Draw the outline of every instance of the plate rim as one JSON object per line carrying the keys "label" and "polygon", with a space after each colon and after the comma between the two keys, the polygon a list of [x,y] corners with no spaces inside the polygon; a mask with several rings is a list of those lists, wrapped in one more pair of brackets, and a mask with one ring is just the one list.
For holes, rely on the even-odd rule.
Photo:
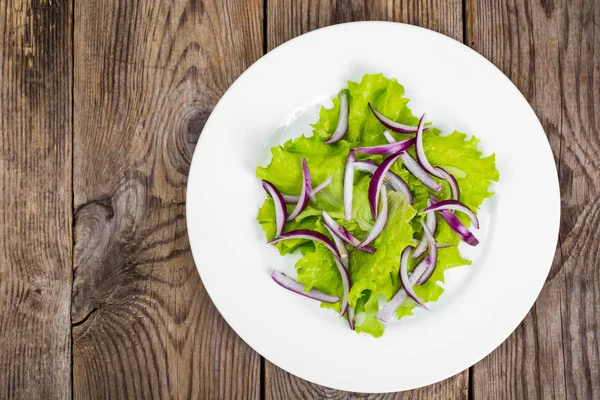
{"label": "plate rim", "polygon": [[[382,25],[400,25],[407,29],[411,29],[427,33],[466,49],[502,75],[505,83],[509,84],[525,103],[535,118],[540,130],[543,134],[547,152],[554,158],[554,154],[544,128],[535,111],[527,99],[509,77],[492,62],[469,46],[449,36],[424,27],[399,22],[385,21],[356,21],[325,26],[297,36],[283,43],[260,57],[238,76],[221,97],[206,122],[198,141],[199,145],[203,139],[205,129],[221,107],[225,98],[230,95],[232,89],[236,84],[241,79],[263,63],[265,59],[273,57],[283,49],[306,37],[317,35],[330,30],[344,29],[349,26]],[[544,272],[544,281],[530,293],[535,293],[533,300],[522,316],[519,312],[518,323],[497,343],[492,344],[480,358],[465,367],[453,368],[454,371],[439,379],[407,389],[364,391],[325,385],[291,371],[283,367],[277,362],[266,356],[247,341],[230,322],[214,301],[210,290],[207,286],[203,285],[212,302],[229,327],[253,350],[268,361],[290,374],[318,385],[338,390],[365,393],[390,393],[407,390],[412,390],[431,385],[449,378],[473,366],[489,355],[507,340],[521,324],[535,304],[545,285],[552,266],[552,261],[556,253],[556,249]],[[186,226],[191,250],[196,268],[202,281],[202,276],[195,252],[190,226],[191,222],[189,215],[191,182],[195,181],[193,172],[198,164],[200,146],[197,146],[190,164],[186,193]],[[553,244],[555,249],[559,239],[561,215],[561,195],[556,160],[553,164],[552,177],[558,203],[553,206],[555,210],[555,224]]]}

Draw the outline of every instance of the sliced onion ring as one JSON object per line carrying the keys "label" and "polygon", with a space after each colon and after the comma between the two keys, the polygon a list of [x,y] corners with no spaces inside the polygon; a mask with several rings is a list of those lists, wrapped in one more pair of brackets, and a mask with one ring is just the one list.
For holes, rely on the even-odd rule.
{"label": "sliced onion ring", "polygon": [[355,160],[355,154],[354,150],[350,150],[349,154],[346,161],[345,169],[344,173],[343,192],[344,216],[346,221],[350,221],[352,217],[352,208],[354,176],[354,168],[353,164]]}
{"label": "sliced onion ring", "polygon": [[303,184],[299,200],[293,212],[289,215],[287,220],[290,221],[294,219],[305,209],[308,204],[310,197],[310,193],[312,189],[312,181],[310,172],[307,165],[306,159],[302,158]]}
{"label": "sliced onion ring", "polygon": [[[380,320],[385,323],[392,317],[398,308],[404,301],[407,296],[405,289],[402,286],[398,291],[385,305],[376,315],[376,318]],[[409,276],[409,286],[412,285],[414,286],[417,281],[426,270],[428,265],[429,260],[427,257],[420,261]]]}
{"label": "sliced onion ring", "polygon": [[397,141],[391,134],[388,130],[385,130],[383,133],[384,136],[388,142],[389,143],[396,143]]}
{"label": "sliced onion ring", "polygon": [[477,229],[479,229],[479,223],[478,219],[476,215],[469,207],[462,203],[458,201],[454,200],[443,200],[432,205],[425,209],[421,214],[431,211],[450,210],[454,210],[459,211],[467,215],[470,219],[473,225]]}
{"label": "sliced onion ring", "polygon": [[348,319],[349,325],[351,330],[354,330],[354,319],[355,309],[352,307],[348,306]]}
{"label": "sliced onion ring", "polygon": [[373,227],[366,237],[360,245],[359,248],[363,248],[377,238],[381,233],[385,227],[387,222],[388,212],[388,206],[387,195],[385,186],[382,186],[380,194],[381,194],[381,200],[382,204],[380,213],[377,217]]}
{"label": "sliced onion ring", "polygon": [[326,211],[322,211],[322,214],[324,225],[331,230],[336,237],[344,241],[352,246],[368,253],[374,253],[376,250],[373,248],[368,246],[358,247],[361,246],[361,241],[355,237],[345,228],[337,223]]}
{"label": "sliced onion ring", "polygon": [[341,261],[339,252],[332,241],[324,235],[318,232],[309,230],[297,230],[283,234],[279,237],[267,242],[270,244],[275,244],[283,240],[300,238],[307,239],[319,242],[325,245],[327,249],[333,253],[333,258],[340,273],[344,293],[341,306],[340,316],[343,316],[346,311],[348,304],[348,296],[351,285],[350,277],[348,272]]}
{"label": "sliced onion ring", "polygon": [[453,200],[454,200],[458,201],[460,196],[460,191],[458,183],[453,175],[447,172],[447,171],[440,167],[435,167],[435,169],[442,177],[444,179],[449,183],[452,193]]}
{"label": "sliced onion ring", "polygon": [[401,257],[400,269],[399,270],[400,279],[402,286],[406,292],[407,295],[418,305],[426,309],[428,309],[423,302],[414,291],[413,286],[410,282],[407,269],[408,267],[408,260],[412,251],[414,248],[411,246],[407,246],[403,251]]}
{"label": "sliced onion ring", "polygon": [[401,158],[407,170],[426,186],[434,191],[439,192],[442,188],[420,165],[408,152],[404,151],[401,156]]}
{"label": "sliced onion ring", "polygon": [[[463,241],[472,246],[477,246],[479,243],[478,239],[470,232],[454,214],[447,210],[440,210],[439,213],[440,215],[448,224]],[[439,201],[431,196],[431,200],[434,205]]]}
{"label": "sliced onion ring", "polygon": [[412,146],[415,142],[415,137],[410,138],[403,141],[375,146],[365,147],[359,147],[355,148],[356,151],[364,154],[375,155],[388,155],[397,153],[406,150]]}
{"label": "sliced onion ring", "polygon": [[416,151],[417,159],[420,165],[429,173],[439,178],[442,178],[441,174],[437,171],[434,168],[429,162],[426,156],[423,145],[423,128],[426,116],[425,112],[421,117],[419,121],[418,129],[416,135]]}
{"label": "sliced onion ring", "polygon": [[[411,192],[407,185],[402,178],[393,172],[389,170],[385,175],[384,182],[389,185],[392,190],[399,192],[406,194]],[[369,173],[374,174],[379,166],[371,160],[368,159],[363,161],[356,161],[354,164],[355,169],[360,171]],[[409,203],[412,203],[412,193],[409,199]]]}
{"label": "sliced onion ring", "polygon": [[339,271],[342,281],[343,293],[343,297],[341,303],[340,316],[343,316],[346,312],[348,308],[348,299],[349,293],[351,286],[351,281],[349,273],[347,269],[343,265],[339,258],[334,254],[334,260]]}
{"label": "sliced onion ring", "polygon": [[[401,153],[396,154],[391,156],[384,160],[374,173],[369,185],[368,194],[370,204],[372,213],[375,219],[377,216],[377,211],[379,196],[384,179],[394,162],[400,157]],[[404,186],[402,192],[406,195],[408,203],[412,204],[413,200],[411,191],[403,180]]]}
{"label": "sliced onion ring", "polygon": [[329,233],[331,235],[337,250],[340,255],[340,259],[345,268],[348,269],[349,267],[349,256],[345,245],[343,241],[326,225],[324,225],[325,228]]}
{"label": "sliced onion ring", "polygon": [[267,181],[263,180],[262,183],[263,187],[272,198],[274,202],[275,209],[276,229],[276,236],[280,236],[285,228],[287,217],[287,211],[284,200],[281,194],[274,185]]}
{"label": "sliced onion ring", "polygon": [[[429,229],[434,236],[437,229],[437,218],[435,212],[431,211],[426,213],[426,224]],[[428,242],[426,234],[424,233],[412,256],[414,258],[418,258],[424,253],[427,248]],[[430,199],[428,199],[428,206],[431,206],[432,204]]]}
{"label": "sliced onion ring", "polygon": [[427,239],[428,245],[428,255],[429,261],[427,270],[421,276],[418,281],[418,285],[423,285],[432,275],[435,270],[437,262],[438,251],[433,234],[425,223],[421,221],[424,230],[424,234]]}
{"label": "sliced onion ring", "polygon": [[[324,189],[329,185],[331,184],[333,177],[334,176],[331,176],[328,178],[319,185],[311,190],[310,194],[310,198],[311,200],[315,200],[315,195]],[[300,196],[282,194],[282,196],[286,204],[297,204],[300,198]]]}
{"label": "sliced onion ring", "polygon": [[288,276],[282,272],[278,271],[273,271],[271,275],[272,279],[278,284],[283,287],[293,292],[309,298],[328,303],[336,303],[340,301],[339,297],[327,294],[316,289],[312,289],[307,292],[305,290],[305,286],[301,283]]}
{"label": "sliced onion ring", "polygon": [[295,239],[306,239],[319,242],[323,244],[327,248],[338,258],[341,257],[334,243],[322,233],[310,230],[301,229],[285,233],[267,242],[269,244],[275,244],[279,242],[284,240]]}
{"label": "sliced onion ring", "polygon": [[[380,113],[369,103],[369,107],[375,116],[379,121],[379,122],[387,128],[399,133],[404,133],[409,134],[417,132],[417,127],[411,126],[406,125],[398,123],[384,116]],[[426,130],[430,128],[425,128]]]}
{"label": "sliced onion ring", "polygon": [[348,129],[348,121],[349,113],[347,97],[345,93],[341,91],[340,96],[340,110],[338,119],[338,123],[335,131],[332,135],[324,144],[331,144],[336,142],[340,140],[346,133]]}

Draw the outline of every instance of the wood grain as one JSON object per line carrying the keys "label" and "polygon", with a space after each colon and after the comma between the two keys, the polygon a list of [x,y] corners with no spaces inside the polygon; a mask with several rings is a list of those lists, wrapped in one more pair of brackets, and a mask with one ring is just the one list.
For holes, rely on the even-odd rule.
{"label": "wood grain", "polygon": [[[445,34],[459,41],[463,41],[463,6],[460,0],[444,1],[435,0],[421,1],[387,1],[383,0],[376,2],[321,0],[267,0],[267,41],[269,50],[296,36],[318,28],[338,23],[365,20],[382,20],[408,23],[422,26]],[[269,362],[265,362],[265,393],[267,399],[400,399],[409,398],[426,399],[433,398],[464,399],[468,398],[469,382],[469,372],[465,371],[451,378],[431,386],[410,392],[381,395],[351,393],[330,389],[311,383],[285,372]]]}
{"label": "wood grain", "polygon": [[314,384],[290,374],[265,360],[266,378],[265,376],[266,399],[288,399],[307,400],[312,399],[335,400],[390,400],[413,399],[468,399],[469,387],[469,375],[467,370],[448,379],[426,387],[411,391],[383,394],[356,393],[336,390]]}
{"label": "wood grain", "polygon": [[600,1],[514,1],[502,2],[468,0],[468,43],[493,62],[512,79],[532,105],[546,131],[557,162],[561,189],[562,211],[560,239],[552,269],[541,295],[523,323],[501,347],[473,368],[473,397],[483,399],[506,398],[600,398],[600,353],[598,333],[600,317],[599,233],[600,211],[600,176],[597,172],[600,149],[600,118],[595,109],[600,101]]}
{"label": "wood grain", "polygon": [[74,199],[75,209],[73,286],[73,385],[76,398],[200,398],[205,399],[258,398],[260,394],[260,358],[228,327],[211,302],[199,278],[190,253],[185,220],[185,191],[191,154],[205,121],[219,98],[238,75],[260,56],[262,51],[262,5],[260,1],[185,0],[75,2],[74,130]]}
{"label": "wood grain", "polygon": [[71,58],[72,10],[68,1],[45,2],[33,1],[0,1],[0,168],[2,179],[0,192],[0,398],[26,398],[65,399],[71,396],[70,351],[70,308],[72,243],[71,232],[71,199],[72,77]]}
{"label": "wood grain", "polygon": [[440,32],[462,42],[463,38],[462,0],[413,0],[409,1],[393,0],[380,0],[369,2],[357,0],[267,0],[267,44],[269,50],[301,34],[323,27],[339,23],[368,20],[390,21],[407,23],[425,27]]}

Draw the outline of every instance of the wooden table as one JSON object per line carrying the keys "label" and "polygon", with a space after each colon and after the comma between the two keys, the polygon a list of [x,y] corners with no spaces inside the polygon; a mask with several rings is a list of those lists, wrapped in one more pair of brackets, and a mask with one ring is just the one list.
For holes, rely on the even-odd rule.
{"label": "wooden table", "polygon": [[[380,0],[371,4],[353,0],[1,0],[0,5],[0,245],[0,398],[166,398],[333,399],[460,398],[469,399],[600,398],[600,35],[600,1],[527,0]],[[475,366],[443,382],[408,393],[370,396],[334,391],[294,377],[261,358],[228,327],[207,296],[193,262],[186,233],[185,196],[188,169],[196,141],[211,110],[238,75],[269,50],[302,33],[331,24],[356,20],[389,20],[421,25],[462,41],[496,64],[514,82],[533,106],[545,129],[558,165],[562,194],[561,235],[554,262],[543,292],[524,321],[503,345]],[[515,240],[528,240],[527,221],[515,230]]]}

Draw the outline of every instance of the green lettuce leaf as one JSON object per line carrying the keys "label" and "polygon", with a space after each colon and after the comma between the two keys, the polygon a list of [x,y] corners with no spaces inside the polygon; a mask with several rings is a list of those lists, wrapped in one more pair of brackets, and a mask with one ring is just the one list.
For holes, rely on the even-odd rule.
{"label": "green lettuce leaf", "polygon": [[[404,88],[394,79],[389,79],[380,74],[364,75],[360,83],[350,82],[344,91],[348,97],[350,111],[348,131],[343,140],[331,145],[322,144],[335,131],[339,112],[339,96],[333,99],[334,108],[320,110],[319,119],[313,126],[312,137],[302,136],[272,148],[272,160],[268,166],[257,168],[256,177],[272,182],[282,193],[298,195],[301,189],[301,158],[306,158],[315,186],[332,176],[333,182],[294,220],[287,223],[286,230],[311,229],[328,235],[322,224],[321,211],[325,210],[358,238],[363,238],[374,224],[369,205],[367,191],[371,175],[356,171],[354,180],[352,220],[348,222],[343,219],[343,178],[346,159],[350,148],[387,143],[382,133],[385,129],[377,120],[368,107],[369,103],[387,117],[404,124],[416,126],[419,119],[413,115],[404,96]],[[400,287],[398,272],[401,251],[414,240],[422,237],[420,210],[426,209],[428,196],[433,195],[440,199],[450,198],[451,192],[447,182],[435,179],[444,187],[441,192],[430,191],[407,170],[399,159],[391,169],[407,182],[414,196],[414,204],[410,205],[401,193],[388,191],[389,213],[386,228],[372,244],[377,250],[373,255],[349,248],[352,287],[348,301],[356,310],[356,331],[379,337],[384,333],[384,325],[374,317],[382,305],[381,301],[390,299]],[[455,176],[461,189],[460,201],[476,211],[485,199],[493,195],[489,188],[492,182],[499,179],[494,154],[484,157],[479,148],[479,140],[456,131],[446,134],[433,127],[424,133],[424,148],[430,162],[444,168]],[[297,251],[303,255],[296,265],[299,280],[309,289],[314,288],[342,297],[341,279],[332,255],[324,246],[304,239],[281,241],[276,245],[282,255]],[[436,269],[431,279],[424,285],[415,287],[416,293],[425,301],[436,301],[443,292],[444,272],[450,268],[470,264],[458,251],[459,238],[443,219],[438,217],[437,241],[452,246],[440,250]],[[273,200],[267,196],[256,217],[268,239],[273,239],[276,230]],[[407,299],[397,311],[398,318],[411,314],[415,304]],[[340,304],[322,303],[322,307],[339,310]],[[469,225],[468,217],[457,213],[463,224]],[[379,164],[384,158],[380,156],[367,157]],[[402,140],[408,136],[394,133],[395,139]],[[418,260],[410,260],[409,271],[413,269]],[[293,211],[294,205],[288,205],[288,212]]]}

